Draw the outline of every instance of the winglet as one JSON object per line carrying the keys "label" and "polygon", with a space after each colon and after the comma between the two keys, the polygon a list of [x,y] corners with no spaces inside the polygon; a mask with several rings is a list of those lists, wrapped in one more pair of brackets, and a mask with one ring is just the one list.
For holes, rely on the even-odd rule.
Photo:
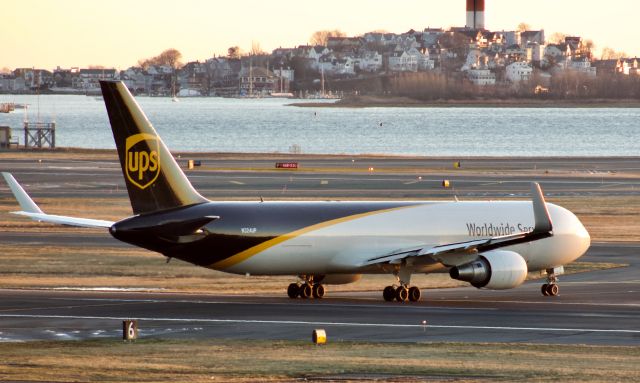
{"label": "winglet", "polygon": [[535,223],[533,233],[551,232],[553,230],[553,226],[546,204],[540,185],[536,182],[532,182],[531,186],[532,198]]}
{"label": "winglet", "polygon": [[15,179],[10,173],[6,172],[1,172],[8,185],[18,202],[21,208],[24,212],[33,213],[37,213],[42,214],[43,212],[38,206],[25,191],[19,183]]}

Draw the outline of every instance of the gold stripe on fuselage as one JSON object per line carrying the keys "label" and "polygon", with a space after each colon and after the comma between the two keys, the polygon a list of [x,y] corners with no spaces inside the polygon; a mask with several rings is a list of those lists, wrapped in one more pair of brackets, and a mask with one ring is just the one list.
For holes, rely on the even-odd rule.
{"label": "gold stripe on fuselage", "polygon": [[416,205],[411,205],[379,210],[357,214],[326,221],[316,224],[282,235],[261,243],[255,246],[234,255],[228,258],[210,265],[209,267],[218,270],[226,269],[246,260],[259,253],[288,240],[295,238],[306,233],[349,221],[373,215],[418,206]]}

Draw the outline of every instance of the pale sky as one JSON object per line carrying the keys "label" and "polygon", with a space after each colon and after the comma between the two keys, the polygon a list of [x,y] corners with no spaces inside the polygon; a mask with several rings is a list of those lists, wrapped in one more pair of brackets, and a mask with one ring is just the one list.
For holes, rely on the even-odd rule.
{"label": "pale sky", "polygon": [[[247,0],[224,1],[214,0],[182,0],[176,1],[154,0],[5,0],[0,5],[0,68],[33,67],[47,69],[99,65],[123,69],[136,64],[139,59],[155,56],[167,48],[177,48],[183,55],[183,62],[208,59],[215,54],[225,55],[228,47],[237,45],[247,52],[253,41],[258,42],[262,49],[269,52],[278,47],[291,47],[306,44],[314,30],[339,29],[351,36],[380,29],[398,33],[432,27],[464,26],[466,0]],[[544,28],[547,37],[556,32],[582,36],[595,42],[597,51],[607,46],[632,56],[640,55],[640,29],[637,25],[640,3],[636,0],[587,1],[583,0],[544,0],[528,1],[506,0],[486,0],[486,28],[492,30],[514,30],[520,22],[526,22],[536,29]]]}

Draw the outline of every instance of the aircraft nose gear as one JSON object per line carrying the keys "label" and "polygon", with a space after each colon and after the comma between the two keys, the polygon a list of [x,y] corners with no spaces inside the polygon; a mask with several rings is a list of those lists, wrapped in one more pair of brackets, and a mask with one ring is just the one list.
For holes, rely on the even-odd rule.
{"label": "aircraft nose gear", "polygon": [[301,283],[291,283],[288,287],[287,291],[287,295],[292,299],[299,298],[307,299],[311,298],[322,299],[325,295],[326,290],[323,284],[318,282],[314,283],[312,276],[308,277],[300,278],[305,280]]}
{"label": "aircraft nose gear", "polygon": [[557,284],[558,280],[557,276],[554,271],[556,269],[547,269],[547,282],[541,286],[541,293],[545,296],[557,296],[559,293],[559,285]]}

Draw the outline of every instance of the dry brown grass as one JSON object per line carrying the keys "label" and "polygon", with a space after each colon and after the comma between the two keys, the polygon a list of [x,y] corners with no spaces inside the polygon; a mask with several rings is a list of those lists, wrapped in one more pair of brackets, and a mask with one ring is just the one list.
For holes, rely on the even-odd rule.
{"label": "dry brown grass", "polygon": [[[235,275],[197,267],[179,260],[172,260],[168,265],[162,256],[145,250],[112,248],[63,247],[32,245],[3,245],[3,261],[0,265],[0,288],[35,288],[78,287],[88,288],[111,287],[153,290],[159,289],[170,291],[228,294],[284,294],[287,285],[294,280],[291,276],[270,277]],[[330,291],[376,291],[394,280],[388,275],[366,275],[358,283],[351,285],[330,286]],[[455,281],[443,274],[417,275],[413,278],[415,284],[425,288],[462,286],[463,282]]]}
{"label": "dry brown grass", "polygon": [[[329,376],[342,377],[343,381],[352,381],[364,375],[382,377],[386,381],[517,381],[538,382],[561,381],[604,382],[637,382],[640,378],[640,347],[577,346],[514,344],[460,344],[432,343],[414,344],[334,342],[320,348],[302,341],[242,341],[217,339],[184,341],[162,340],[144,340],[129,344],[114,340],[67,342],[39,342],[0,344],[0,376],[5,380],[109,382],[143,382],[166,381],[193,382],[217,381],[234,382],[316,380]],[[427,329],[424,342],[429,342]]]}
{"label": "dry brown grass", "polygon": [[576,197],[550,198],[547,202],[552,202],[562,206],[572,211],[582,222],[590,234],[593,242],[636,242],[640,241],[640,195],[602,197]]}

